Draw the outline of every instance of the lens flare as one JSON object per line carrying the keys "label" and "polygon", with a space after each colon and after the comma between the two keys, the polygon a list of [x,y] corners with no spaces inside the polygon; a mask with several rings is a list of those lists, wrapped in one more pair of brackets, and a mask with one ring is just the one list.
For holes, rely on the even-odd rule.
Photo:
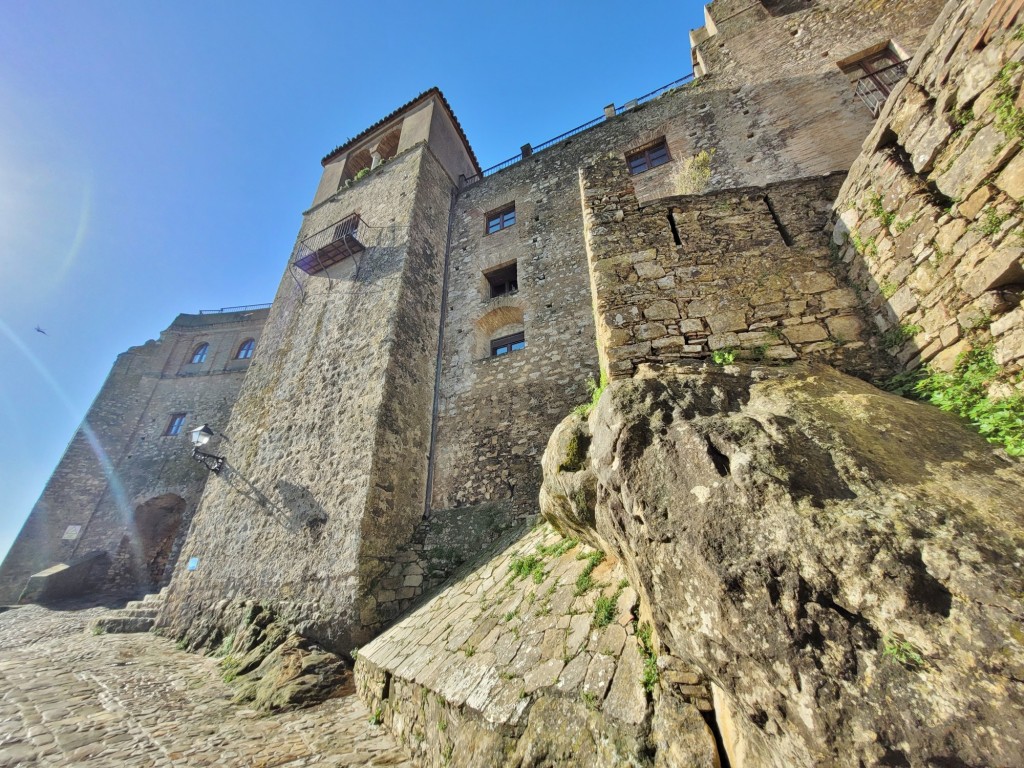
{"label": "lens flare", "polygon": [[[131,521],[131,511],[122,484],[115,468],[88,421],[83,419],[80,429],[101,467],[108,484],[108,488],[124,524],[129,525]],[[57,382],[41,362],[4,321],[0,318],[0,331],[25,357],[54,393],[71,416],[77,417],[76,410]],[[85,538],[84,534],[78,539],[79,543]]]}

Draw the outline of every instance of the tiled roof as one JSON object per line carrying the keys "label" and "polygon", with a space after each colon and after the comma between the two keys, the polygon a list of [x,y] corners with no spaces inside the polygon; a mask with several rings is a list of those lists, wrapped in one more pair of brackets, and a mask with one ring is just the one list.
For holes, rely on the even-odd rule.
{"label": "tiled roof", "polygon": [[455,115],[443,93],[436,86],[424,92],[350,139],[344,144],[337,147],[325,156],[321,161],[324,166],[339,155],[352,147],[381,126],[401,116],[433,95],[437,95],[447,111],[465,146],[476,170],[479,174],[480,170],[479,163],[458,119]]}

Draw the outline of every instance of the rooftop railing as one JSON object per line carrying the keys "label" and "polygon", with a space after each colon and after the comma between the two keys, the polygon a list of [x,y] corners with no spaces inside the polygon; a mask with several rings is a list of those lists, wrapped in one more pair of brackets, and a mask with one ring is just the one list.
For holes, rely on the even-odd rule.
{"label": "rooftop railing", "polygon": [[248,311],[252,311],[270,308],[273,305],[270,303],[264,303],[260,304],[235,306],[216,309],[200,310],[198,314],[204,315],[228,313]]}
{"label": "rooftop railing", "polygon": [[[536,146],[525,145],[522,152],[485,169],[481,172],[462,180],[461,187],[464,188],[478,182],[487,177],[518,163],[526,157],[555,145],[569,138],[592,128],[604,122],[612,116],[607,111],[604,115],[597,117]],[[693,80],[695,76],[691,73],[614,109],[614,115],[618,115],[635,108]]]}

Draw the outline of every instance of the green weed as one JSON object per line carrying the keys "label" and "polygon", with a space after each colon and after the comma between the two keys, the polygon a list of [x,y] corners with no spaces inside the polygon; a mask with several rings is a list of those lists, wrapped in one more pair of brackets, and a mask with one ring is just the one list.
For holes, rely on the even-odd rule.
{"label": "green weed", "polygon": [[929,370],[914,387],[914,394],[947,412],[955,413],[969,420],[988,441],[1003,445],[1008,453],[1015,456],[1024,456],[1024,394],[1019,393],[993,401],[988,396],[989,386],[1001,377],[1001,369],[994,359],[991,345],[985,345],[968,350],[959,356],[951,373]]}
{"label": "green weed", "polygon": [[602,369],[599,381],[590,378],[586,384],[588,392],[590,395],[590,400],[573,408],[573,413],[583,418],[587,418],[597,404],[601,396],[607,387],[608,383],[607,375]]}
{"label": "green weed", "polygon": [[880,220],[883,226],[887,228],[891,226],[896,218],[896,214],[888,211],[885,209],[882,198],[877,192],[871,191],[868,198],[869,208],[872,215]]}
{"label": "green weed", "polygon": [[889,329],[882,335],[881,340],[882,345],[887,349],[891,349],[900,346],[915,336],[923,331],[922,326],[915,324],[903,324]]}
{"label": "green weed", "polygon": [[589,553],[581,553],[576,558],[580,560],[586,560],[587,564],[577,578],[574,593],[577,596],[583,595],[596,585],[592,577],[593,570],[604,560],[604,553],[598,549]]}
{"label": "green weed", "polygon": [[716,350],[712,354],[712,361],[718,365],[727,365],[731,364],[735,361],[736,351],[734,347],[726,347]]}
{"label": "green weed", "polygon": [[1012,81],[1015,71],[1021,67],[1021,61],[1010,61],[1002,68],[997,79],[999,85],[996,97],[990,107],[996,117],[996,126],[1009,139],[1024,137],[1024,111],[1015,106],[1016,94]]}
{"label": "green weed", "polygon": [[887,299],[892,297],[898,290],[898,285],[890,281],[885,281],[880,285],[880,290],[883,297]]}
{"label": "green weed", "polygon": [[1000,214],[993,206],[986,206],[982,220],[975,225],[975,229],[984,235],[993,236],[999,232],[1004,222],[1009,218],[1009,214]]}
{"label": "green weed", "polygon": [[919,650],[910,642],[891,634],[886,634],[883,638],[883,657],[891,659],[907,667],[920,668],[925,667],[925,662]]}

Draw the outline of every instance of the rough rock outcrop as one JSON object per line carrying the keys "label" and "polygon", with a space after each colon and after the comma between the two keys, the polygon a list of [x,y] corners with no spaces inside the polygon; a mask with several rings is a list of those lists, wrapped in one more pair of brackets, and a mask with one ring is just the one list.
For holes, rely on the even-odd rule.
{"label": "rough rock outcrop", "polygon": [[[822,365],[798,364],[788,368],[699,366],[658,371],[642,368],[634,379],[612,383],[587,421],[572,416],[554,433],[545,456],[542,510],[556,526],[618,554],[653,613],[662,648],[701,669],[713,683],[717,725],[733,766],[1007,766],[1024,764],[1024,627],[1022,468],[956,419],[934,408],[899,398]],[[572,442],[586,455],[566,456]]]}
{"label": "rough rock outcrop", "polygon": [[[251,702],[255,708],[266,711],[282,711],[315,705],[330,698],[354,692],[351,671],[345,660],[321,647],[271,610],[250,601],[223,601],[207,623],[196,623],[185,637],[179,639],[179,645],[189,650],[211,653],[220,656],[224,680],[235,687],[235,701]],[[225,634],[221,626],[234,628]]]}

